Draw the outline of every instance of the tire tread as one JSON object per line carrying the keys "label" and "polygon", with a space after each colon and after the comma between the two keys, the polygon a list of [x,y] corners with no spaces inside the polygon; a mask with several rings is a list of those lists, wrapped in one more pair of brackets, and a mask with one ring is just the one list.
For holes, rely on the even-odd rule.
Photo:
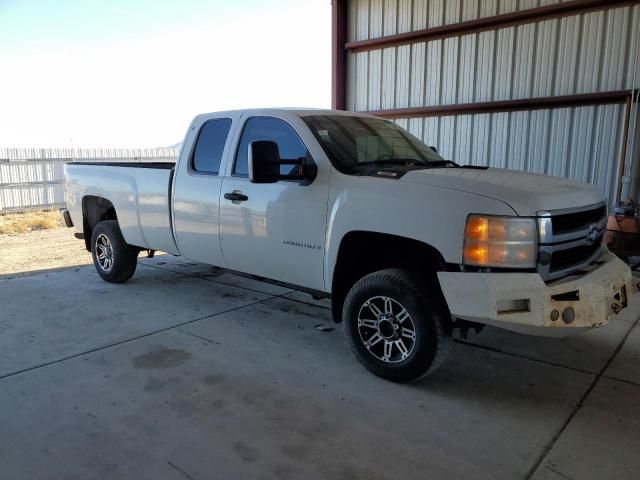
{"label": "tire tread", "polygon": [[[404,382],[418,381],[433,372],[443,364],[450,352],[452,343],[448,319],[449,315],[446,305],[439,292],[436,296],[424,293],[431,291],[429,283],[415,274],[407,270],[396,268],[392,268],[374,272],[360,279],[350,290],[345,300],[343,311],[343,325],[352,350],[358,359],[364,366],[375,374],[393,381]],[[422,306],[426,315],[430,316],[435,338],[435,351],[429,364],[424,366],[424,370],[418,374],[414,373],[415,367],[405,374],[395,373],[391,375],[386,375],[364,358],[356,345],[357,339],[352,339],[350,331],[351,327],[347,312],[353,308],[352,304],[363,289],[380,287],[381,283],[393,284],[400,287],[408,296],[417,300]]]}
{"label": "tire tread", "polygon": [[[112,283],[123,283],[130,279],[135,273],[137,266],[137,260],[139,249],[126,243],[118,224],[117,220],[106,220],[98,223],[94,229],[92,234],[91,245],[91,251],[95,267],[99,275],[106,281]],[[109,238],[112,244],[114,251],[114,265],[110,272],[105,272],[99,267],[95,253],[95,245],[97,237],[102,233],[106,234]]]}

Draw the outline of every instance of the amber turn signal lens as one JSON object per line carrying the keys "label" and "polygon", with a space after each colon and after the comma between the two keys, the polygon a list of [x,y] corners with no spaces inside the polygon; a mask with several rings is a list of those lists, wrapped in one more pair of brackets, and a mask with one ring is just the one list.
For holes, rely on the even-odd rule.
{"label": "amber turn signal lens", "polygon": [[488,240],[489,226],[489,222],[486,217],[472,216],[468,219],[465,230],[465,238],[479,240],[484,241]]}
{"label": "amber turn signal lens", "polygon": [[466,259],[470,264],[483,265],[488,264],[489,255],[489,251],[487,246],[479,245],[469,245],[465,247],[464,255]]}

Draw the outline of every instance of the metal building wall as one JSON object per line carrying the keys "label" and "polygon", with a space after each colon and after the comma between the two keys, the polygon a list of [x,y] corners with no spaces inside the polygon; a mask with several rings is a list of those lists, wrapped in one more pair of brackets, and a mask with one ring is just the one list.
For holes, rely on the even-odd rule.
{"label": "metal building wall", "polygon": [[[403,45],[347,53],[347,110],[374,111],[414,107],[462,104],[624,90],[640,88],[640,63],[637,58],[640,41],[640,5],[631,5],[428,41],[419,41]],[[616,194],[622,150],[625,104],[606,104],[553,109],[405,119],[395,120],[455,162],[513,168],[567,177],[596,184],[613,204]],[[498,15],[560,2],[531,0],[349,0],[347,7],[347,37],[349,42],[376,38]],[[635,152],[629,148],[626,163],[628,167]],[[638,115],[635,103],[631,115]]]}

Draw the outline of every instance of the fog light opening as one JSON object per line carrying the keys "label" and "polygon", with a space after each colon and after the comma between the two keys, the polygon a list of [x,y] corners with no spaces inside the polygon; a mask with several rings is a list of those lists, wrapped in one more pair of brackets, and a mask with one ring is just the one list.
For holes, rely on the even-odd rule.
{"label": "fog light opening", "polygon": [[570,324],[574,321],[575,317],[575,312],[573,308],[572,307],[568,307],[563,310],[562,315],[562,319],[565,324]]}
{"label": "fog light opening", "polygon": [[555,309],[551,311],[550,316],[551,321],[555,322],[556,321],[557,321],[560,315],[559,311]]}
{"label": "fog light opening", "polygon": [[530,303],[530,299],[516,299],[512,300],[499,300],[497,303],[497,308],[498,314],[507,314],[527,312],[531,312]]}
{"label": "fog light opening", "polygon": [[579,290],[575,290],[573,291],[565,292],[560,294],[552,295],[551,297],[552,301],[579,301]]}

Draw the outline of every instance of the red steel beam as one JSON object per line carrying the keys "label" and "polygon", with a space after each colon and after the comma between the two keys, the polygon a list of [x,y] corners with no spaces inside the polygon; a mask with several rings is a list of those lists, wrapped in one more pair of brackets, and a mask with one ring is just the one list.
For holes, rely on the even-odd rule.
{"label": "red steel beam", "polygon": [[[343,45],[345,49],[352,52],[364,51],[408,44],[420,41],[433,40],[524,24],[596,11],[638,4],[640,0],[573,0],[566,2],[538,7],[519,11],[431,28],[371,39],[348,42]],[[339,0],[333,0],[334,8],[336,3],[344,3]],[[334,32],[334,43],[337,39]]]}
{"label": "red steel beam", "polygon": [[389,119],[442,116],[519,111],[594,105],[624,103],[632,96],[633,90],[612,91],[582,94],[544,97],[459,104],[376,110],[364,112],[373,115]]}
{"label": "red steel beam", "polygon": [[346,110],[346,52],[345,45],[347,38],[347,0],[332,0],[332,108],[339,110]]}

